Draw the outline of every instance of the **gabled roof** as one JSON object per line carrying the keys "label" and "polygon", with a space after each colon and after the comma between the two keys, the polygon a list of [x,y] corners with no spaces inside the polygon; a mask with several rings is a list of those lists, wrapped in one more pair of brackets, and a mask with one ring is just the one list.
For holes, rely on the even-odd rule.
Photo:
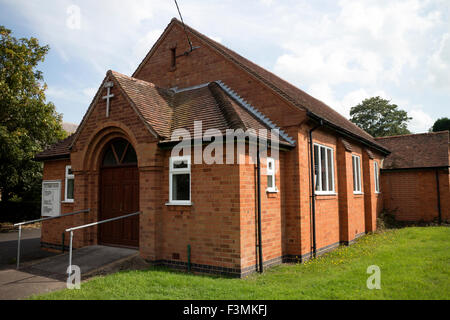
{"label": "gabled roof", "polygon": [[[160,88],[151,83],[137,79],[109,70],[106,79],[117,81],[121,90],[141,119],[155,135],[162,144],[171,142],[172,131],[182,128],[188,130],[192,138],[194,134],[194,121],[202,121],[202,134],[208,129],[218,129],[224,136],[227,129],[241,129],[245,131],[249,129],[261,130],[265,128],[268,132],[268,138],[271,138],[270,133],[271,129],[280,129],[276,125],[254,107],[250,105],[235,92],[220,81],[208,83],[189,88],[180,89],[174,88],[170,89]],[[73,145],[97,99],[101,90],[99,90],[76,133],[67,139],[52,146],[48,149],[38,154],[35,158],[40,161],[60,157],[69,157],[71,145]],[[295,141],[284,132],[280,130],[280,145],[291,147],[295,146]]]}
{"label": "gabled roof", "polygon": [[[283,98],[292,104],[302,109],[307,111],[309,116],[315,120],[319,119],[322,120],[333,129],[339,131],[356,139],[386,154],[390,153],[369,134],[344,117],[324,103],[284,80],[233,51],[192,28],[186,25],[187,31],[196,36],[203,42],[216,51],[274,91]],[[178,19],[173,18],[169,25],[139,66],[132,76],[135,76],[151,56],[159,44],[165,36],[175,24],[182,26],[182,24]]]}
{"label": "gabled roof", "polygon": [[384,160],[383,169],[403,169],[424,168],[447,167],[450,165],[449,152],[450,135],[449,131],[443,131],[441,132],[395,136],[375,138],[378,142],[393,152]]}

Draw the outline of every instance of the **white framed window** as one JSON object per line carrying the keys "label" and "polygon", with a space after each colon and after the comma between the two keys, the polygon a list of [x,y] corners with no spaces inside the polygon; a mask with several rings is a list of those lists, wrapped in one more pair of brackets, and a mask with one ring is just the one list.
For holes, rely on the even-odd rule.
{"label": "white framed window", "polygon": [[359,194],[362,193],[361,180],[361,160],[360,156],[352,155],[353,176],[353,190],[355,194]]}
{"label": "white framed window", "polygon": [[334,163],[334,151],[332,148],[328,147],[318,144],[314,144],[314,148],[315,188],[315,194],[334,194],[335,192]]}
{"label": "white framed window", "polygon": [[374,173],[375,191],[376,193],[380,193],[380,185],[379,181],[380,173],[378,162],[375,161],[374,164]]}
{"label": "white framed window", "polygon": [[267,169],[266,167],[267,173],[267,187],[266,192],[278,192],[278,190],[276,186],[276,166],[275,159],[271,158],[267,158]]}
{"label": "white framed window", "polygon": [[180,157],[171,157],[169,161],[169,205],[191,205],[191,156],[182,156]]}
{"label": "white framed window", "polygon": [[74,175],[72,169],[70,165],[67,165],[65,169],[65,202],[74,202]]}

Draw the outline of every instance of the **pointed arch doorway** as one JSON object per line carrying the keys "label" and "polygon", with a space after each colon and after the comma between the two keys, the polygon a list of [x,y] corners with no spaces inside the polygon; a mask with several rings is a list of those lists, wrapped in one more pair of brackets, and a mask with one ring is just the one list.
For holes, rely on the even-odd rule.
{"label": "pointed arch doorway", "polygon": [[[129,142],[123,139],[114,139],[106,145],[103,154],[100,173],[100,189],[99,193],[100,197],[100,201],[99,220],[103,220],[121,216],[139,211],[139,174],[137,164],[137,158],[135,150]],[[116,246],[135,247],[139,247],[139,216],[135,216],[106,223],[99,225],[98,234],[98,244]]]}

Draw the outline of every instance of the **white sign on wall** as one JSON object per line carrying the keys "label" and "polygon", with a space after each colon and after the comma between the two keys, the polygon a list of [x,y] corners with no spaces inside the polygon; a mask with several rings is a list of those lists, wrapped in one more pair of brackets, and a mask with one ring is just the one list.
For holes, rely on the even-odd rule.
{"label": "white sign on wall", "polygon": [[61,180],[56,180],[54,181],[43,181],[42,186],[42,211],[41,215],[44,217],[52,217],[60,215],[61,191]]}

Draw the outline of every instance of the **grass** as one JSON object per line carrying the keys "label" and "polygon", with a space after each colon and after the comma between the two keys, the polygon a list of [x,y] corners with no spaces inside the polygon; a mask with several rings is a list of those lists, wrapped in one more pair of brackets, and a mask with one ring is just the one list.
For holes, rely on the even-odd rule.
{"label": "grass", "polygon": [[[243,279],[193,275],[160,268],[153,268],[142,271],[126,271],[107,276],[95,278],[82,284],[81,290],[65,290],[33,297],[33,299],[211,299],[247,299],[450,299],[450,252],[449,248],[450,232],[449,227],[412,227],[368,235],[349,247],[342,247],[321,257],[303,264],[286,264],[271,268],[261,275],[255,274]],[[365,284],[369,276],[366,272],[369,265],[378,265],[381,270],[381,290],[369,290]]]}

